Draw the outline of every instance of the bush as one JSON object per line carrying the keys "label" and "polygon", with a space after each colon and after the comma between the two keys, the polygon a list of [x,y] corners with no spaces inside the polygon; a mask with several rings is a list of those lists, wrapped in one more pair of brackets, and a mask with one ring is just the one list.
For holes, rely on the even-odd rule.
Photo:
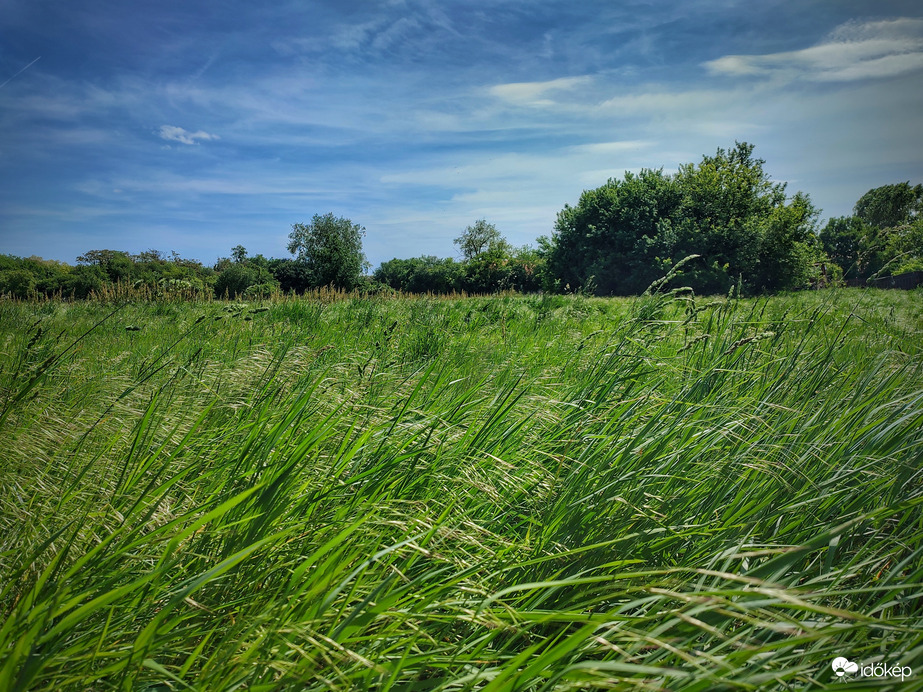
{"label": "bush", "polygon": [[266,281],[266,282],[254,284],[247,287],[241,294],[243,298],[247,299],[268,298],[279,291],[279,286],[278,282],[272,281]]}
{"label": "bush", "polygon": [[219,298],[229,297],[235,298],[241,295],[251,286],[257,283],[259,279],[258,272],[254,269],[244,264],[229,264],[218,276],[214,286],[215,296]]}

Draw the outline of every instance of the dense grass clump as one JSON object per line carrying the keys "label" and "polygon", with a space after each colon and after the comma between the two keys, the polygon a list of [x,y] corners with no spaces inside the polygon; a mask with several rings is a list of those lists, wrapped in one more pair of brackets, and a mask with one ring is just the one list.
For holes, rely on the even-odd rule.
{"label": "dense grass clump", "polygon": [[0,303],[0,689],[305,689],[310,690],[821,689],[842,683],[829,666],[835,657],[923,668],[923,305],[918,294],[839,291],[754,300],[703,299],[677,293],[622,300],[546,296],[449,299],[356,297],[250,303]]}

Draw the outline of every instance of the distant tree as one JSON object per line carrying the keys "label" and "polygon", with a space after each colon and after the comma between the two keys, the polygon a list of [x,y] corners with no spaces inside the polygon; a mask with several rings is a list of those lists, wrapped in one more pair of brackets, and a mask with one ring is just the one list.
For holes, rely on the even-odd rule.
{"label": "distant tree", "polygon": [[509,247],[496,227],[483,219],[479,219],[473,225],[466,227],[462,234],[453,241],[459,248],[465,261],[472,260],[484,252],[500,249],[507,252]]}
{"label": "distant tree", "polygon": [[404,259],[393,259],[382,263],[373,274],[373,279],[396,290],[411,293],[433,293],[444,294],[462,290],[463,266],[451,258],[440,258],[433,256],[423,256],[418,258]]}
{"label": "distant tree", "polygon": [[35,294],[36,288],[36,279],[34,274],[30,271],[23,268],[0,271],[0,295],[5,294],[11,295],[17,298],[24,299],[31,297]]}
{"label": "distant tree", "polygon": [[107,276],[99,265],[84,265],[75,267],[65,276],[60,286],[61,293],[66,297],[81,299],[89,297],[92,293],[101,291],[107,285]]}
{"label": "distant tree", "polygon": [[676,250],[677,240],[674,228],[682,194],[673,177],[664,174],[662,170],[643,169],[639,174],[626,173],[623,179],[611,179],[600,188],[585,191],[576,206],[566,205],[558,215],[552,238],[540,240],[547,263],[546,289],[559,291],[592,289],[601,294],[623,294],[640,293],[662,273],[660,262],[669,263]]}
{"label": "distant tree", "polygon": [[923,212],[923,185],[918,185],[911,187],[909,182],[887,185],[872,189],[863,195],[857,202],[854,209],[854,214],[867,224],[881,228],[891,228],[909,223]]}
{"label": "distant tree", "polygon": [[885,240],[885,251],[888,258],[886,268],[888,273],[896,275],[905,272],[923,270],[923,217],[918,217],[909,223],[890,229]]}
{"label": "distant tree", "polygon": [[829,259],[840,267],[845,277],[866,280],[878,275],[895,274],[923,268],[923,185],[912,186],[907,182],[871,188],[855,204],[853,216],[831,218],[820,233],[819,240]]}
{"label": "distant tree", "polygon": [[268,269],[279,284],[281,290],[287,293],[296,293],[300,294],[312,287],[312,276],[306,262],[288,258],[282,259],[273,258],[268,261]]}
{"label": "distant tree", "polygon": [[247,252],[246,248],[242,245],[238,243],[231,251],[231,257],[234,262],[240,264],[246,262],[247,258]]}
{"label": "distant tree", "polygon": [[259,283],[259,276],[256,270],[244,264],[230,264],[218,274],[214,286],[215,297],[221,298],[226,297],[234,298],[240,296],[249,288]]}
{"label": "distant tree", "polygon": [[222,271],[228,267],[232,262],[231,258],[223,257],[219,257],[213,266],[213,271],[220,273]]}
{"label": "distant tree", "polygon": [[821,246],[827,257],[841,269],[845,279],[866,278],[881,268],[883,261],[880,255],[884,247],[878,236],[878,228],[868,224],[857,216],[830,218],[819,234]]}
{"label": "distant tree", "polygon": [[602,294],[640,293],[671,266],[691,253],[701,257],[686,269],[681,281],[704,293],[725,292],[739,277],[750,292],[797,288],[808,284],[819,252],[814,234],[816,212],[807,196],[800,193],[788,200],[784,184],[773,183],[763,169],[764,161],[753,157],[753,145],[738,142],[732,150],[719,149],[714,156],[704,156],[700,163],[683,165],[675,175],[665,175],[662,170],[645,169],[636,175],[629,172],[599,188],[583,192],[577,207],[566,206],[559,214],[552,237],[542,242],[546,266],[546,288],[560,291],[593,289]]}
{"label": "distant tree", "polygon": [[132,256],[133,260],[138,263],[153,263],[166,261],[161,251],[156,249],[149,249]]}
{"label": "distant tree", "polygon": [[331,285],[349,290],[358,286],[368,265],[362,250],[362,238],[365,234],[365,229],[346,218],[335,217],[332,213],[322,215],[315,215],[310,224],[293,224],[288,250],[296,256],[297,260],[304,263],[311,278],[311,286],[322,286]]}
{"label": "distant tree", "polygon": [[527,245],[513,250],[508,263],[509,273],[507,280],[510,288],[521,293],[531,293],[540,291],[542,287],[542,278],[544,271],[544,258],[539,250]]}
{"label": "distant tree", "polygon": [[505,240],[501,240],[491,243],[486,249],[480,252],[463,264],[464,277],[463,286],[466,291],[473,293],[492,293],[510,289],[510,247]]}
{"label": "distant tree", "polygon": [[110,282],[114,283],[131,281],[135,264],[128,252],[105,249],[103,250],[91,250],[77,257],[78,264],[98,266],[104,271]]}
{"label": "distant tree", "polygon": [[[53,260],[45,260],[37,256],[33,256],[23,259],[0,255],[0,270],[7,268],[24,269],[35,277],[35,292],[49,297],[63,292],[64,284],[72,269],[68,264]],[[4,260],[8,260],[12,262],[8,264]]]}

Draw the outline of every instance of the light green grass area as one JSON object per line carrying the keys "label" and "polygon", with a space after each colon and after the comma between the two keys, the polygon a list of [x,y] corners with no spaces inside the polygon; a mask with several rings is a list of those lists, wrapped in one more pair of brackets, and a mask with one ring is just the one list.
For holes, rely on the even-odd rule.
{"label": "light green grass area", "polygon": [[278,690],[841,689],[832,659],[914,667],[917,683],[923,675],[923,300],[921,293],[845,290],[746,300],[669,295],[622,300],[551,296],[474,298],[357,298],[249,303],[0,303],[0,690]]}

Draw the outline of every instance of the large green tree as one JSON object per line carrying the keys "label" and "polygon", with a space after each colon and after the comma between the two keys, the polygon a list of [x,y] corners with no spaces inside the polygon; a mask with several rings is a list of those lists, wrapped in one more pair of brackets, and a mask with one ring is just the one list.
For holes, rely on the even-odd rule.
{"label": "large green tree", "polygon": [[911,186],[909,181],[872,188],[857,201],[852,216],[831,218],[820,234],[820,241],[828,257],[842,269],[844,278],[862,281],[881,275],[898,274],[907,271],[923,269],[923,185]]}
{"label": "large green tree", "polygon": [[675,245],[673,226],[681,195],[674,179],[659,170],[643,169],[638,176],[627,171],[623,179],[612,179],[597,189],[585,191],[576,206],[566,205],[559,214],[550,243],[545,241],[547,262],[546,274],[550,281],[548,288],[564,291],[593,289],[600,294],[621,294],[642,292],[658,274],[660,261],[665,260],[668,265]]}
{"label": "large green tree", "polygon": [[764,161],[753,156],[753,145],[738,142],[732,150],[719,149],[714,156],[704,156],[700,163],[683,165],[674,176],[659,170],[644,169],[637,175],[630,173],[599,188],[585,191],[575,207],[566,206],[558,216],[553,237],[545,242],[548,288],[595,291],[602,294],[637,294],[679,260],[693,253],[701,257],[689,267],[682,281],[702,292],[722,292],[739,279],[750,292],[796,288],[807,284],[819,254],[813,230],[817,214],[806,195],[799,193],[790,198],[785,194],[785,184],[773,182],[763,168]]}
{"label": "large green tree", "polygon": [[346,218],[336,217],[331,213],[314,216],[309,224],[293,224],[288,249],[303,264],[310,277],[311,285],[316,287],[332,285],[336,287],[351,290],[359,285],[368,266],[362,247],[362,240],[366,229]]}
{"label": "large green tree", "polygon": [[911,186],[909,181],[900,183],[887,185],[872,189],[863,195],[857,202],[853,213],[867,224],[881,228],[891,228],[910,223],[923,212],[923,185]]}

